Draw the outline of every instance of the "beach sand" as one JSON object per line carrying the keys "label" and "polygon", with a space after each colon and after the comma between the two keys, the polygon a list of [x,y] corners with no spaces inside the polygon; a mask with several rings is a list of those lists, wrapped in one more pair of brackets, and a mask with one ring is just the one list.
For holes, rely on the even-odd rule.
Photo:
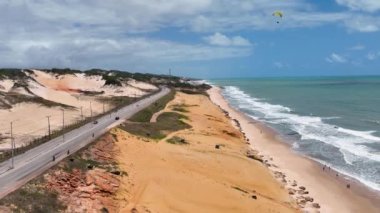
{"label": "beach sand", "polygon": [[[256,150],[268,160],[269,164],[273,164],[269,168],[273,171],[279,171],[285,174],[288,188],[292,188],[291,184],[295,181],[297,182],[297,187],[304,186],[311,196],[321,207],[320,212],[380,212],[379,206],[380,202],[379,194],[370,190],[358,182],[346,178],[341,174],[337,177],[336,172],[327,168],[323,171],[323,166],[293,151],[273,130],[235,110],[231,107],[227,103],[220,93],[220,89],[214,86],[209,92],[211,100],[227,112],[231,118],[239,121],[239,125],[241,129],[246,135],[250,142],[251,147]],[[350,184],[350,189],[346,188],[347,184]],[[299,195],[294,195],[295,198]]]}
{"label": "beach sand", "polygon": [[[249,147],[240,131],[233,127],[230,119],[223,114],[222,110],[211,102],[205,95],[189,95],[178,92],[174,100],[170,102],[164,111],[170,111],[173,105],[184,104],[187,112],[183,113],[190,119],[185,121],[190,124],[192,128],[179,131],[169,134],[165,139],[157,141],[132,135],[120,129],[116,128],[110,132],[117,136],[116,149],[121,152],[117,157],[120,168],[129,175],[122,177],[120,189],[117,196],[121,206],[121,212],[160,212],[300,212],[294,200],[289,196],[287,191],[274,177],[264,164],[256,160],[247,157],[246,153]],[[187,145],[170,144],[165,140],[174,136],[186,139]],[[218,150],[214,145],[220,145]]]}

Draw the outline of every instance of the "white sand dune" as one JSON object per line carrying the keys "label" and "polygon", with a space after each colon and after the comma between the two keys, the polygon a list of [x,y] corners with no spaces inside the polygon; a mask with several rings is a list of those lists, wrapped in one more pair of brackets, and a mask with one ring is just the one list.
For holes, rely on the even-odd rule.
{"label": "white sand dune", "polygon": [[[81,108],[85,117],[89,117],[91,113],[90,107],[94,115],[103,112],[103,106],[106,111],[111,106],[98,100],[101,97],[123,96],[134,97],[139,97],[148,93],[147,90],[157,90],[158,88],[147,83],[130,80],[126,81],[123,86],[105,85],[105,82],[100,75],[87,76],[82,73],[60,75],[32,69],[33,73],[25,72],[25,74],[31,78],[23,81],[27,86],[28,91],[23,87],[14,87],[15,80],[6,79],[0,80],[0,91],[5,92],[10,92],[30,96],[40,97],[46,100],[72,107],[73,108],[65,108],[65,124],[68,125],[76,121],[81,118]],[[10,122],[14,122],[14,127],[16,145],[20,146],[28,142],[33,138],[42,136],[47,134],[47,120],[46,116],[52,116],[50,121],[52,130],[61,128],[62,124],[62,107],[58,106],[48,107],[44,105],[34,103],[24,102],[19,104],[13,105],[11,109],[0,109],[0,135],[7,137],[10,131]],[[9,139],[0,140],[0,149],[10,147]],[[99,95],[86,95],[84,92],[99,92]]]}
{"label": "white sand dune", "polygon": [[70,92],[74,92],[79,90],[86,91],[93,91],[103,86],[105,82],[102,78],[102,76],[86,76],[83,73],[70,75],[70,74],[63,75],[59,75],[45,72],[37,70],[31,70],[35,73],[30,75],[32,77],[39,83],[51,89],[65,91]]}
{"label": "white sand dune", "polygon": [[2,79],[4,80],[0,80],[0,91],[5,92],[11,91],[10,90],[14,85],[14,81],[9,79]]}

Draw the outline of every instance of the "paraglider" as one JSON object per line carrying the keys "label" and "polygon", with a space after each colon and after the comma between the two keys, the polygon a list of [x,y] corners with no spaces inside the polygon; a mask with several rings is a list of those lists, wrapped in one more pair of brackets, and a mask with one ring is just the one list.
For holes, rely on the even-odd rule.
{"label": "paraglider", "polygon": [[276,19],[277,17],[277,19],[276,23],[278,24],[281,22],[278,20],[282,19],[283,15],[284,14],[280,11],[276,11],[272,14]]}

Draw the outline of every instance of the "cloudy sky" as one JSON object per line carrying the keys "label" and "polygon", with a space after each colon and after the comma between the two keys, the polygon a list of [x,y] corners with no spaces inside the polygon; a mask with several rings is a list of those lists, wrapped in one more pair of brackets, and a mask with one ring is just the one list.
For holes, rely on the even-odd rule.
{"label": "cloudy sky", "polygon": [[[65,67],[82,69],[99,68],[158,73],[167,73],[169,68],[177,75],[209,78],[216,77],[288,76],[301,75],[359,75],[380,74],[380,0],[235,0],[85,0],[1,0],[0,5],[0,67],[36,67],[40,68]],[[276,11],[282,11],[284,15],[282,19],[271,15]]]}

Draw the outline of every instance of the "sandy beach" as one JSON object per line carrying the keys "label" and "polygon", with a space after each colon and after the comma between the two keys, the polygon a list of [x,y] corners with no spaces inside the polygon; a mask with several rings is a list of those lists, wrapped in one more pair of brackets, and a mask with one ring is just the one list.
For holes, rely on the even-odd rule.
{"label": "sandy beach", "polygon": [[[379,194],[368,189],[358,182],[347,178],[340,174],[338,174],[334,171],[327,169],[323,170],[323,166],[291,150],[289,146],[271,129],[260,123],[248,117],[231,107],[222,96],[219,88],[213,87],[209,92],[210,97],[213,102],[227,112],[232,119],[236,119],[239,123],[239,126],[249,140],[250,146],[266,159],[270,165],[269,168],[274,172],[278,171],[284,174],[286,178],[286,187],[290,190],[295,187],[304,186],[310,195],[321,207],[320,212],[379,212],[379,205],[380,201]],[[297,194],[292,196],[297,200]],[[347,188],[347,184],[350,184],[350,188]],[[294,186],[296,182],[298,186]]]}
{"label": "sandy beach", "polygon": [[[120,203],[120,212],[250,212],[299,212],[298,207],[293,199],[289,196],[287,191],[273,176],[263,163],[257,160],[247,157],[248,146],[242,133],[233,126],[229,118],[224,115],[222,111],[205,96],[201,95],[190,95],[177,92],[175,99],[168,104],[162,112],[172,111],[173,107],[181,104],[186,111],[181,113],[188,117],[187,123],[191,125],[191,128],[169,133],[163,140],[155,140],[137,136],[117,128],[110,132],[117,136],[116,149],[120,151],[117,157],[120,168],[129,175],[122,177],[117,197]],[[187,144],[169,144],[166,140],[175,136],[182,138]]]}

